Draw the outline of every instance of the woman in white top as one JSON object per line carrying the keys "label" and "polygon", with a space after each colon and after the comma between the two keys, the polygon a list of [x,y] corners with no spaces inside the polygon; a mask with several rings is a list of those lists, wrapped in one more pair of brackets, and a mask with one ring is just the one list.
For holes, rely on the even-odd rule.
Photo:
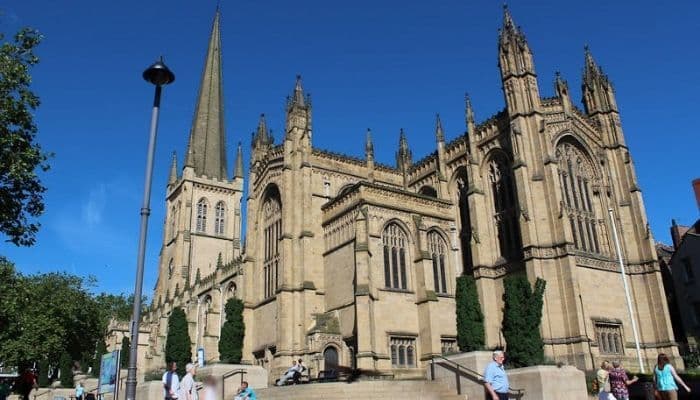
{"label": "woman in white top", "polygon": [[180,393],[179,400],[198,400],[198,395],[196,387],[194,380],[194,376],[196,375],[196,368],[195,364],[189,363],[186,366],[186,374],[180,383]]}

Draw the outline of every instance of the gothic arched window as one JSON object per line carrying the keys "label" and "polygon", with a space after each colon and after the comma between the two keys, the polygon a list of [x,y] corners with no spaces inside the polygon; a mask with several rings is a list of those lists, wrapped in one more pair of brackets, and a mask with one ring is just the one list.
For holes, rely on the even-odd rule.
{"label": "gothic arched window", "polygon": [[390,223],[384,230],[382,234],[384,259],[384,264],[385,286],[388,288],[407,290],[406,261],[408,257],[407,252],[407,236],[403,229],[396,223]]}
{"label": "gothic arched window", "polygon": [[463,272],[467,272],[473,270],[473,265],[471,249],[471,245],[473,234],[468,201],[468,185],[467,172],[465,168],[461,167],[456,174],[455,182],[457,195],[457,201],[459,213],[460,233],[460,243],[462,251]]}
{"label": "gothic arched window", "polygon": [[168,277],[169,279],[173,277],[172,276],[174,271],[173,259],[171,258],[168,264]]}
{"label": "gothic arched window", "polygon": [[428,235],[428,249],[432,262],[434,285],[434,289],[436,293],[447,293],[447,270],[446,266],[447,258],[447,246],[442,236],[437,231],[431,231]]}
{"label": "gothic arched window", "polygon": [[215,223],[214,230],[216,235],[224,235],[225,217],[225,210],[226,208],[224,202],[217,202],[215,209]]}
{"label": "gothic arched window", "polygon": [[263,293],[265,299],[274,296],[278,287],[281,260],[280,247],[280,242],[282,231],[282,208],[279,196],[279,192],[277,191],[268,194],[263,204],[262,210],[263,238],[263,280],[264,284]]}
{"label": "gothic arched window", "polygon": [[198,201],[197,205],[196,222],[196,232],[205,232],[206,230],[207,217],[208,205],[207,200],[203,198]]}
{"label": "gothic arched window", "polygon": [[598,229],[593,205],[591,185],[595,177],[592,165],[585,153],[575,144],[569,141],[563,141],[556,147],[556,155],[558,162],[559,177],[563,200],[563,204],[568,215],[568,220],[571,228],[575,249],[596,253],[601,252],[598,234]]}
{"label": "gothic arched window", "polygon": [[176,236],[176,225],[177,221],[176,214],[176,209],[174,205],[171,209],[170,216],[169,238],[172,239]]}
{"label": "gothic arched window", "polygon": [[522,258],[522,248],[518,218],[519,213],[513,175],[508,161],[503,154],[498,154],[491,159],[488,165],[488,173],[494,205],[494,217],[497,229],[499,253],[502,258],[508,261],[516,260]]}

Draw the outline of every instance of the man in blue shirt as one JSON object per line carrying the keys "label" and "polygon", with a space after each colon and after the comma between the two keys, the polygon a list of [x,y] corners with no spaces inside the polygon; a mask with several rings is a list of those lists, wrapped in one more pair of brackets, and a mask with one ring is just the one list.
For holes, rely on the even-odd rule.
{"label": "man in blue shirt", "polygon": [[490,398],[493,400],[508,400],[509,383],[508,378],[503,365],[505,358],[504,352],[499,350],[493,352],[493,361],[487,365],[484,374],[484,385],[489,394]]}
{"label": "man in blue shirt", "polygon": [[253,389],[249,388],[248,383],[247,381],[243,381],[234,400],[256,400],[256,395]]}

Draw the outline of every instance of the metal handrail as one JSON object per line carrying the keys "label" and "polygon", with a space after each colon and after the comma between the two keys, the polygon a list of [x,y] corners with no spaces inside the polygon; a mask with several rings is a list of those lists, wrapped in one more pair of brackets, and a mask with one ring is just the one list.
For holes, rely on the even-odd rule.
{"label": "metal handrail", "polygon": [[247,370],[242,368],[238,368],[240,369],[235,369],[230,371],[223,374],[221,380],[222,381],[221,388],[221,398],[225,400],[225,383],[226,379],[232,376],[239,374],[241,375],[241,380],[240,378],[241,383],[241,385],[244,380],[244,375],[247,374]]}
{"label": "metal handrail", "polygon": [[[484,377],[478,372],[466,367],[459,364],[443,356],[439,355],[433,355],[431,358],[431,380],[435,380],[435,360],[436,358],[440,359],[456,369],[456,382],[457,390],[458,394],[462,395],[461,388],[461,380],[458,375],[459,372],[463,371],[472,375],[468,377],[473,379],[482,384],[484,381]],[[524,394],[524,389],[509,388],[509,393],[515,395],[519,400]]]}

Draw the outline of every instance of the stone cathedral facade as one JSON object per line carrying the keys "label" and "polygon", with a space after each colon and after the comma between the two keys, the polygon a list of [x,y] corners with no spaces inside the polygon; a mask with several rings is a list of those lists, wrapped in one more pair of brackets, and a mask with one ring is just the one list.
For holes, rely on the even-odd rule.
{"label": "stone cathedral facade", "polygon": [[[181,306],[188,316],[193,349],[204,348],[206,360],[217,360],[224,303],[233,296],[243,300],[246,329],[243,361],[265,366],[275,375],[300,356],[316,371],[342,365],[409,376],[421,374],[431,356],[456,350],[455,279],[462,274],[474,275],[485,320],[486,342],[491,349],[505,345],[501,332],[503,276],[520,273],[547,280],[541,329],[547,357],[591,370],[602,359],[622,359],[635,366],[634,343],[607,210],[612,209],[619,231],[645,359],[653,360],[660,351],[677,356],[659,269],[640,190],[625,141],[612,83],[586,49],[583,68],[583,110],[575,104],[565,79],[555,76],[556,97],[544,98],[540,95],[533,54],[525,37],[506,8],[499,36],[498,59],[506,107],[478,123],[468,97],[465,106],[465,132],[447,142],[439,116],[435,125],[435,148],[417,162],[402,130],[394,166],[375,162],[371,131],[366,134],[363,160],[313,147],[313,108],[299,77],[287,102],[284,135],[275,141],[263,115],[252,137],[249,174],[245,177],[240,144],[231,175],[226,162],[219,13],[215,17],[183,169],[174,157],[166,194],[167,218],[152,309],[146,317],[141,342],[148,347],[141,369],[162,369],[169,311]],[[246,233],[242,233],[242,217],[246,216]]]}

